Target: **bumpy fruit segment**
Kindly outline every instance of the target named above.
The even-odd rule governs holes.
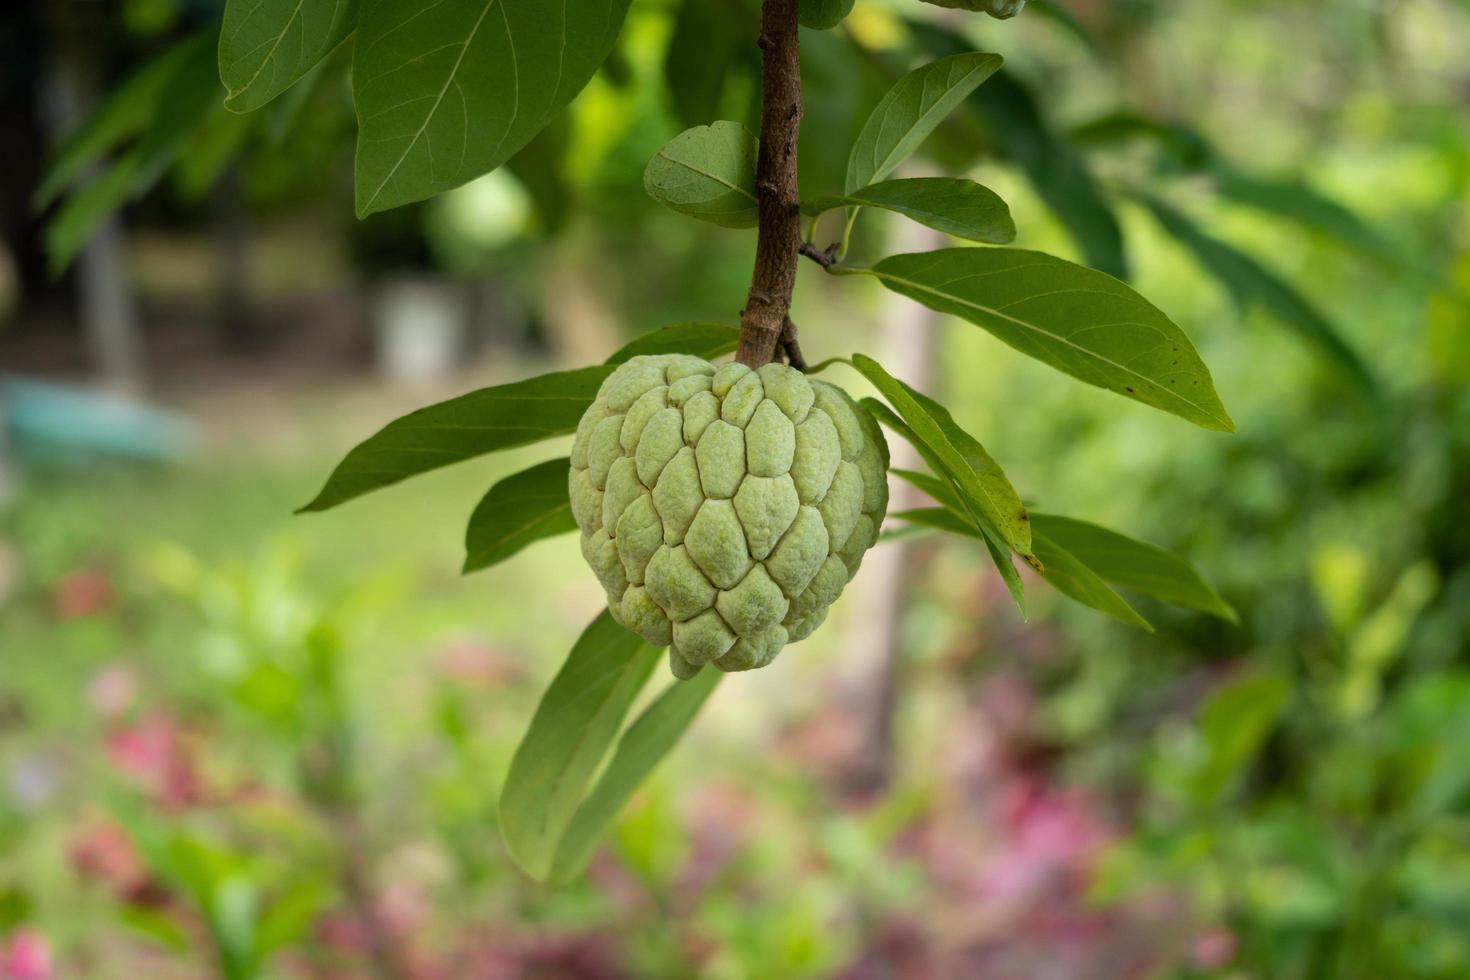
[[[814,632],[875,541],[887,507],[888,448],[875,422],[840,389],[777,363],[753,370],[736,362],[719,366],[686,354],[633,357],[608,378],[579,424],[571,455],[569,494],[585,558],[606,590],[613,617],[655,645],[668,646],[674,676],[693,677],[706,663],[726,672],[766,666],[784,646]]]

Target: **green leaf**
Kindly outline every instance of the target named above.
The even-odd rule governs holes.
[[[635,721],[621,736],[615,753],[592,791],[578,810],[556,848],[550,875],[553,881],[567,881],[582,871],[598,843],[626,801],[682,736],[725,674],[712,668],[701,671],[691,679],[672,683]]]
[[[1051,20],[1080,42],[1094,54],[1102,54],[1100,46],[1091,33],[1064,4],[1061,0],[1030,0],[1031,9]]]
[[[977,527],[961,514],[946,507],[925,507],[896,512],[890,515],[896,519],[953,534],[982,540],[986,537]]]
[[[659,328],[642,335],[620,349],[607,359],[606,364],[620,364],[635,356],[680,353],[694,355],[708,360],[736,350],[739,333],[738,327],[712,322],[693,321]]]
[[[1278,319],[1317,347],[1362,388],[1371,390],[1377,386],[1365,363],[1318,310],[1287,283],[1247,254],[1203,232],[1184,214],[1161,200],[1145,194],[1134,194],[1152,213],[1163,229],[1193,254],[1202,267],[1222,283],[1240,307],[1245,308],[1258,304],[1273,313]]]
[[[954,248],[885,258],[867,271],[889,288],[937,310],[969,320],[1024,353],[1082,380],[1176,415],[1210,430],[1234,431],[1234,425],[1215,392],[1210,373],[1181,329],[1128,286],[1106,274],[1041,253],[1014,249]]]
[[[488,491],[472,514],[466,532],[466,558],[462,570],[466,573],[486,568],[505,560],[535,541],[577,529],[568,498],[569,459],[561,458],[542,463],[500,480]]]
[[[681,133],[658,151],[644,170],[644,186],[650,196],[673,210],[721,226],[733,228],[753,228],[758,222],[757,200],[755,187],[758,141],[740,122],[718,121],[706,126],[697,126]]]
[[[1199,729],[1207,750],[1201,765],[1192,774],[1188,789],[1197,802],[1206,804],[1218,802],[1264,743],[1285,707],[1290,694],[1289,683],[1277,674],[1261,673],[1233,679],[1209,695],[1200,713]]]
[[[1043,565],[1042,576],[1061,593],[1083,604],[1122,621],[1153,631],[1152,625],[1138,613],[1083,561],[1054,540],[1039,527],[1033,527],[1033,541],[1036,555]]]
[[[969,97],[968,108],[978,116],[995,149],[1017,164],[1024,172],[1046,204],[1070,230],[1084,252],[1088,265],[1121,279],[1129,277],[1121,229],[1109,201],[1103,193],[1081,153],[1072,144],[1058,136],[1042,113],[1035,93],[1011,71],[1001,71]],[[922,47],[939,57],[969,50],[969,41],[958,33],[930,22],[910,19],[907,24]]]
[[[799,0],[798,17],[801,26],[816,30],[827,30],[834,27],[851,12],[855,0]]]
[[[225,7],[217,57],[220,80],[227,90],[225,105],[234,112],[249,112],[266,104],[297,82],[351,33],[357,21],[357,0],[228,0]]]
[[[179,45],[184,54],[173,62],[148,122],[136,142],[96,179],[79,189],[58,211],[46,228],[45,237],[50,266],[55,275],[64,270],[107,216],[152,189],[213,111],[220,111],[218,97],[220,90],[214,66],[213,49],[215,34],[213,27]],[[64,150],[62,159],[73,161],[79,157]],[[92,142],[83,134],[78,137],[84,142]],[[109,112],[107,103],[99,112]]]
[[[901,214],[926,226],[963,239],[994,244],[1007,244],[1015,238],[1015,226],[1006,203],[991,190],[972,180],[955,178],[931,177],[889,180],[870,185],[846,195],[820,197],[804,210],[812,215],[847,206],[864,206],[875,207]]]
[[[947,57],[923,66],[902,77],[879,102],[867,119],[850,153],[844,190],[849,194],[885,178],[973,91],[1000,68],[1003,59],[995,54],[968,52]]]
[[[944,506],[957,511],[963,511],[963,506],[951,485],[942,478],[926,473],[891,466],[889,472],[914,486]]]
[[[981,529],[961,512],[945,507],[912,509],[892,514],[895,518],[935,530],[975,538],[983,542],[1024,620],[1027,616],[1024,597],[1024,584],[1010,557],[1010,552],[996,542],[992,533]]]
[[[877,362],[861,354],[852,357],[853,366],[879,390],[917,436],[932,452],[957,487],[968,508],[972,508],[977,521],[997,532],[1005,545],[1025,557],[1032,554],[1029,519],[1017,493],[999,466],[976,440],[957,425],[947,410],[893,377]]]
[[[748,5],[727,0],[684,0],[675,16],[673,30],[667,46],[664,65],[665,87],[677,120],[685,127],[703,124],[718,116],[727,99],[727,87],[732,76],[753,62],[758,66],[758,54],[748,40],[758,36],[758,13]]]
[[[44,207],[53,202],[94,164],[124,141],[148,129],[159,115],[160,107],[175,87],[175,80],[190,62],[198,59],[201,52],[209,52],[216,36],[213,29],[206,29],[186,40],[175,44],[146,64],[122,83],[92,111],[78,129],[69,136],[57,152],[36,194],[36,207]]]
[[[1132,110],[1119,110],[1104,114],[1074,127],[1069,134],[1072,140],[1083,145],[1103,146],[1139,138],[1147,139],[1165,150],[1174,166],[1191,172],[1213,166],[1216,156],[1215,151],[1197,131],[1176,122],[1158,119]]]
[[[486,388],[418,410],[396,420],[350,451],[329,477],[321,492],[299,512],[324,510],[361,495],[438,468],[489,453],[572,432],[603,381],[614,370],[609,366],[597,366],[543,375],[523,381]]]
[[[1211,614],[1233,623],[1239,622],[1236,613],[1215,591],[1190,562],[1174,553],[1088,522],[1062,516],[1032,513],[1032,527],[1066,550],[1108,582],[1163,600]]]
[[[584,632],[543,697],[511,764],[499,803],[501,831],[512,857],[530,876],[544,881],[550,872],[558,844],[572,820],[585,791],[638,694],[662,656],[660,652],[614,622],[606,610]]]
[[[364,0],[359,18],[353,72],[354,96],[360,125],[356,159],[357,213],[361,216],[433,196],[491,171],[519,151],[584,87],[614,46],[630,0],[565,0],[560,4],[534,0],[442,0],[428,5],[416,0]]]
[[[1392,245],[1355,213],[1301,181],[1270,179],[1252,176],[1218,164],[1216,170],[1216,189],[1223,196],[1236,203],[1256,209],[1272,217],[1291,221],[1307,229],[1332,238],[1386,265],[1397,266],[1402,264]]]

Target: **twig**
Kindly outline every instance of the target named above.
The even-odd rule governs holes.
[[[757,248],[749,293],[742,317],[736,360],[751,367],[759,367],[776,359],[787,326],[801,238],[797,162],[797,148],[802,112],[802,102],[797,12],[799,0],[762,0],[760,47],[762,54],[762,101],[760,143],[756,182],[759,224]]]
[[[800,255],[808,258],[815,262],[824,269],[830,269],[838,263],[838,253],[841,243],[833,243],[824,250],[817,249],[813,242],[801,242],[798,250]]]
[[[799,344],[797,328],[792,320],[788,316],[785,321],[781,336],[781,345],[788,365],[800,371],[804,371],[808,368]]]

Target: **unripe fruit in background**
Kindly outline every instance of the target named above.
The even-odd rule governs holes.
[[[755,371],[737,362],[718,366],[691,355],[635,356],[609,376],[579,424],[571,454],[570,499],[585,557],[607,592],[612,616],[652,644],[670,647],[670,664],[676,677],[693,677],[706,663],[726,672],[766,666],[787,643],[803,639],[817,628],[877,537],[887,506],[887,446],[876,423],[840,389],[774,362]]]
[[[923,0],[923,2],[942,7],[987,13],[993,17],[1000,19],[1009,19],[1020,13],[1024,8],[1026,0]]]

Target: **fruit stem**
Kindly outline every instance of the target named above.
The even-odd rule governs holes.
[[[773,361],[783,347],[783,331],[787,330],[801,237],[797,161],[797,147],[803,110],[798,29],[798,0],[763,0],[759,44],[762,54],[762,99],[760,143],[756,180],[759,225],[755,260],[748,297],[742,314],[736,360],[755,369]]]

